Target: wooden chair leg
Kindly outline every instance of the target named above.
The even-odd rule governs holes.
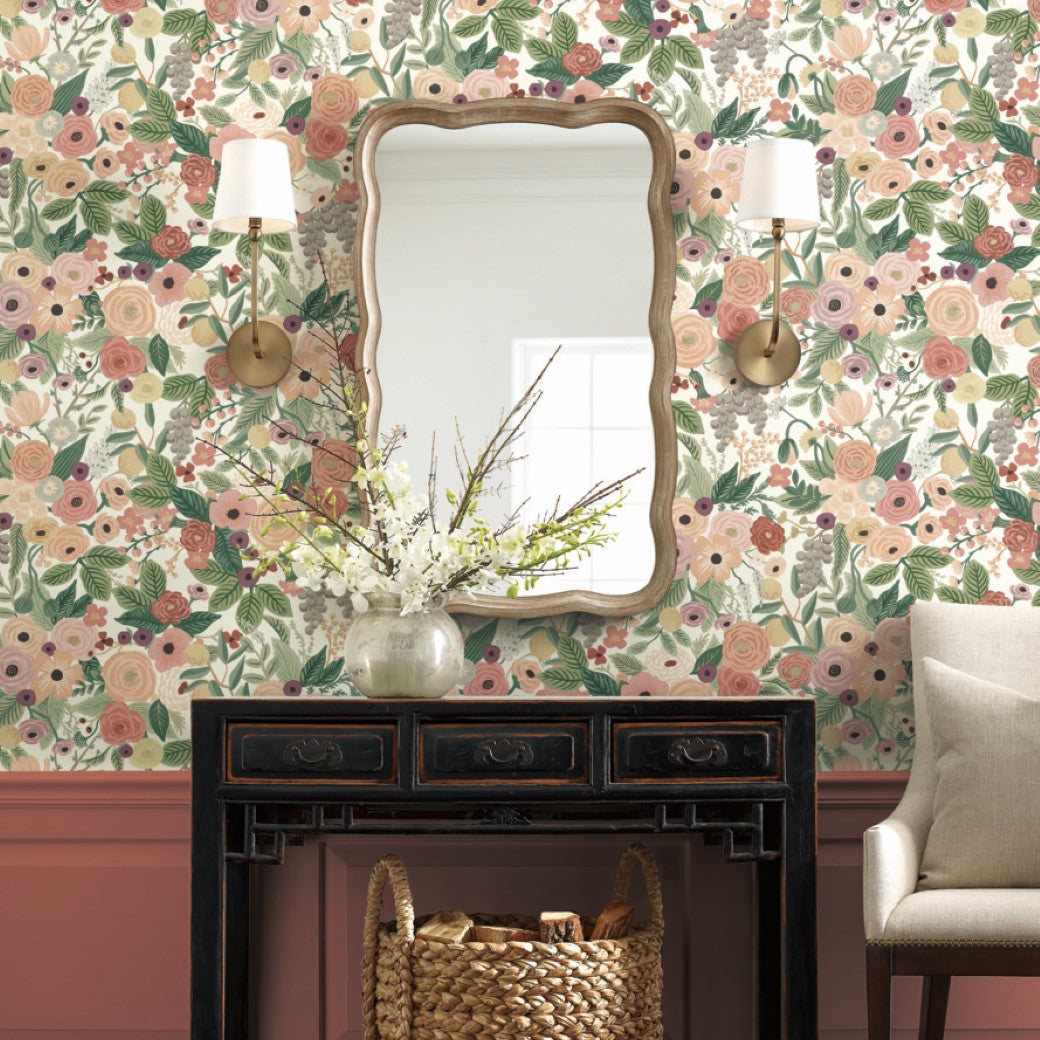
[[[885,946],[868,946],[866,952],[867,1002],[868,1018],[868,1040],[890,1040],[891,1032],[891,951]]]
[[[946,1013],[951,979],[949,975],[924,976],[923,982],[919,1040],[944,1040]]]

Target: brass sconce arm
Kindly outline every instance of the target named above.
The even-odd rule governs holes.
[[[773,252],[773,305],[772,320],[769,340],[764,353],[765,357],[772,358],[775,353],[780,334],[780,304],[781,282],[781,251],[785,228],[785,222],[783,218],[775,218],[772,224]],[[254,255],[254,268],[256,263]]]
[[[252,342],[254,357],[258,360],[264,358],[260,343],[260,334],[258,312],[259,254],[259,241],[261,236],[262,222],[261,218],[251,217],[249,221],[249,228],[248,233],[251,245],[251,320]]]

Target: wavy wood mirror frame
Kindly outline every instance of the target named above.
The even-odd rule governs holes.
[[[355,167],[359,190],[360,211],[353,260],[360,324],[356,358],[369,410],[368,430],[371,442],[376,443],[381,404],[377,351],[381,322],[375,274],[375,251],[381,199],[376,172],[376,153],[381,138],[394,127],[417,123],[451,130],[497,123],[537,123],[566,128],[581,128],[605,122],[633,125],[647,137],[651,148],[652,168],[647,199],[654,261],[648,327],[654,353],[649,402],[655,448],[654,473],[649,519],[656,557],[650,580],[636,592],[614,595],[578,589],[548,594],[527,594],[515,598],[487,595],[453,597],[447,608],[454,613],[501,617],[546,617],[575,611],[606,617],[623,617],[647,611],[662,599],[674,578],[677,549],[671,511],[676,486],[677,442],[671,407],[671,382],[675,372],[675,347],[670,317],[674,289],[675,237],[669,199],[674,173],[674,139],[661,118],[650,107],[624,99],[598,99],[579,105],[532,99],[492,99],[456,105],[426,101],[390,102],[371,109],[361,125],[355,147]]]

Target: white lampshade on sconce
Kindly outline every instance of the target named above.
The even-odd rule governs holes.
[[[297,225],[288,150],[281,141],[250,138],[230,140],[223,147],[213,218],[213,227],[224,232],[249,235],[251,242],[251,316],[249,322],[235,330],[229,338],[226,350],[229,369],[241,383],[254,387],[266,387],[278,382],[287,372],[291,362],[291,342],[283,329],[271,322],[258,320],[259,241],[262,234],[282,233],[295,230]]]
[[[771,235],[774,243],[773,318],[757,321],[745,330],[737,344],[734,356],[736,367],[747,380],[762,386],[776,386],[788,380],[797,369],[800,359],[800,345],[791,328],[780,320],[781,266],[781,247],[785,231],[805,231],[820,225],[820,214],[815,155],[812,142],[790,138],[763,138],[751,142],[747,149],[736,221],[739,226]]]

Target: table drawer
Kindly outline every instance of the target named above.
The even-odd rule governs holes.
[[[780,723],[723,724],[709,723],[660,723],[618,722],[612,726],[612,781],[616,783],[634,782],[638,783],[731,782],[745,778],[757,780],[781,778]]]
[[[397,780],[397,723],[327,724],[261,727],[244,723],[230,725],[228,732],[228,779],[235,782],[268,783],[290,780],[296,783],[394,784]]]
[[[568,722],[480,725],[426,723],[419,728],[419,782],[425,784],[516,783],[569,784],[587,784],[589,777],[589,742],[587,721]]]

